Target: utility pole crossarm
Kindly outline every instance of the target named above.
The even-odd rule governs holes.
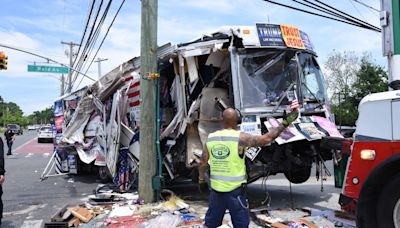
[[[106,61],[109,59],[105,58],[97,58],[97,60],[93,61],[98,63],[98,78],[102,77],[101,76],[101,63],[102,61]]]
[[[61,41],[61,44],[68,45],[70,49],[69,48],[69,53],[68,55],[70,59],[70,64],[69,62],[70,68],[72,68],[74,63],[73,58],[74,54],[73,51],[73,47],[76,46],[80,46],[80,44],[78,44],[71,42],[67,42]],[[72,84],[72,71],[69,71],[68,75],[67,86],[67,92],[70,93],[72,89],[73,85]]]

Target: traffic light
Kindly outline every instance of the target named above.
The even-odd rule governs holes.
[[[8,61],[6,60],[8,60],[8,56],[3,52],[0,52],[0,70],[7,70]]]

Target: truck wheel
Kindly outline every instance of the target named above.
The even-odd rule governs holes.
[[[303,183],[308,180],[311,174],[311,168],[305,167],[306,168],[297,169],[293,169],[284,173],[285,177],[292,183],[297,184]]]
[[[385,185],[379,197],[377,211],[378,227],[391,227],[400,228],[400,193],[399,189],[400,183],[400,175],[396,175],[391,182]]]

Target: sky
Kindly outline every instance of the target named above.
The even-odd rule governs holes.
[[[185,42],[226,25],[253,25],[257,23],[290,24],[298,27],[309,35],[316,49],[319,63],[323,65],[332,51],[353,51],[360,55],[364,52],[369,52],[374,60],[379,64],[386,67],[386,61],[381,52],[381,34],[330,20],[302,13],[271,4],[261,0],[159,0],[158,7],[158,46],[170,42],[174,44]],[[0,29],[0,44],[12,46],[39,54],[66,64],[70,61],[65,53],[69,46],[62,45],[60,41],[79,43],[84,30],[85,24],[92,0],[1,0]],[[56,74],[27,72],[27,64],[47,65],[45,60],[16,51],[0,47],[0,51],[5,52],[8,56],[8,70],[0,72],[0,94],[6,102],[16,102],[27,116],[34,111],[41,110],[51,106],[56,98],[60,95],[60,75]],[[104,75],[122,63],[140,54],[140,38],[141,0],[126,0],[111,29],[97,57],[109,59],[101,63],[101,70]],[[353,16],[367,21],[379,27],[379,14],[351,0],[323,0]],[[113,0],[111,8],[102,28],[95,50],[96,50],[122,0]],[[84,68],[88,75],[94,78],[98,77],[97,62],[88,69]],[[379,0],[362,0],[367,4],[379,10]],[[83,79],[78,87],[79,77],[74,89],[90,84],[91,80]],[[289,0],[281,0],[282,3],[289,3]],[[96,0],[96,8],[101,0]]]

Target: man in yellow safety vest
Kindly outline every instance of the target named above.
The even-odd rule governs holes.
[[[245,163],[245,147],[258,147],[267,145],[280,135],[285,128],[298,118],[298,114],[297,110],[298,106],[297,100],[290,105],[293,111],[288,115],[284,119],[281,125],[269,132],[260,136],[256,136],[236,130],[239,116],[236,110],[229,108],[225,109],[223,113],[223,119],[224,129],[209,134],[205,147],[203,150],[202,160],[199,169],[199,185],[200,191],[204,191],[208,187],[205,178],[205,174],[208,163],[210,166],[210,179],[211,189],[209,199],[209,207],[205,219],[205,226],[209,228],[217,227],[221,225],[226,209],[228,209],[230,213],[234,227],[248,227],[249,223],[249,215],[247,197],[244,187],[247,182],[246,168]]]

